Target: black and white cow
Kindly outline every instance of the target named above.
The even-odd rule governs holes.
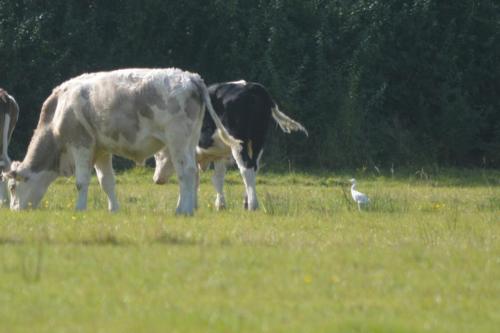
[[[1,88],[0,89],[0,146],[1,150],[0,161],[0,172],[7,171],[10,167],[11,161],[8,155],[8,147],[18,118],[19,108],[17,103],[14,98]],[[0,207],[8,204],[9,200],[6,181],[0,175]]]
[[[197,149],[197,161],[200,169],[205,170],[212,161],[215,171],[212,180],[217,193],[215,207],[219,209],[225,208],[225,200],[223,186],[226,169],[226,161],[232,155],[237,164],[243,179],[246,191],[244,203],[244,207],[249,210],[254,210],[258,208],[258,203],[256,191],[256,177],[271,116],[286,134],[292,131],[301,131],[308,135],[307,130],[299,123],[293,120],[280,111],[276,103],[263,85],[253,82],[241,81],[213,84],[208,88],[211,100],[216,112],[231,135],[242,142],[240,149],[232,148],[225,144],[215,130],[215,125],[211,118],[204,117],[201,136]],[[172,165],[167,151],[163,150],[155,154],[156,167],[153,179],[156,184],[164,184],[173,172]]]
[[[43,105],[38,124],[23,161],[12,163],[10,172],[2,174],[8,179],[11,198],[11,209],[18,210],[37,206],[50,184],[60,175],[75,174],[78,193],[77,210],[86,209],[88,188],[93,165],[100,184],[108,198],[108,208],[113,211],[119,208],[115,193],[115,181],[112,165],[112,153],[137,161],[142,161],[164,147],[168,150],[179,180],[180,192],[176,213],[192,215],[196,206],[197,168],[195,156],[206,106],[222,140],[237,150],[239,143],[226,130],[212,107],[207,88],[199,75],[171,68],[166,69],[129,69],[80,75],[55,88]]]

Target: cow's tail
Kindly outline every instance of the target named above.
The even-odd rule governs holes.
[[[8,112],[7,111],[4,115],[4,123],[2,135],[2,144],[3,142],[2,151],[2,155],[0,161],[4,159],[3,158],[7,159],[6,163],[9,163],[8,158],[7,152],[8,150],[9,136],[10,116]]]
[[[242,141],[235,139],[227,130],[222,123],[220,119],[216,113],[212,105],[210,97],[206,85],[202,82],[201,86],[201,90],[203,97],[204,102],[207,108],[209,113],[213,120],[217,128],[217,130],[222,141],[229,146],[234,150],[241,151],[241,145]]]
[[[275,102],[272,108],[272,116],[278,125],[279,125],[283,132],[287,133],[291,133],[293,131],[300,131],[304,132],[306,136],[308,136],[308,132],[303,125],[302,125],[298,122],[292,119],[279,110],[279,109],[276,103]]]
[[[8,147],[10,138],[12,123],[17,121],[17,114],[13,113],[14,118],[11,120],[10,109],[14,107],[18,109],[17,103],[14,98],[9,95],[4,91],[2,91],[3,98],[2,99],[7,105],[7,109],[3,116],[3,120],[4,122],[2,132],[2,155],[0,159],[0,164],[2,160],[4,165],[0,165],[0,167],[4,166],[8,166],[10,164],[10,160],[8,156]]]

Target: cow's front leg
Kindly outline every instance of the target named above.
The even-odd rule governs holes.
[[[214,186],[217,193],[216,194],[215,206],[217,210],[223,210],[226,206],[225,198],[223,189],[224,181],[226,170],[225,160],[219,160],[214,162],[214,174],[212,177],[212,182]]]
[[[87,206],[88,189],[90,181],[91,175],[91,155],[90,150],[86,149],[75,149],[72,151],[75,163],[75,170],[76,186],[78,193],[78,197],[76,205],[76,210],[85,210]]]
[[[94,165],[99,183],[101,187],[106,194],[108,199],[108,211],[118,211],[119,207],[115,192],[115,177],[112,166],[112,154],[107,154],[99,157],[96,161]]]

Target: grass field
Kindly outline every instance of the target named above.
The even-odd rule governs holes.
[[[368,194],[373,202],[368,211],[358,212],[334,181],[353,177],[348,173],[326,174],[261,174],[258,185],[261,207],[258,212],[247,213],[241,208],[243,187],[237,172],[230,173],[226,182],[227,211],[217,213],[213,207],[214,191],[210,183],[210,172],[203,174],[200,190],[200,208],[193,218],[174,217],[178,185],[157,186],[151,183],[152,169],[138,169],[118,175],[117,190],[122,209],[116,214],[107,213],[105,196],[94,182],[89,193],[89,211],[76,213],[73,208],[76,196],[74,180],[60,179],[50,187],[39,210],[17,213],[0,208],[0,332],[500,332],[500,172],[446,170],[433,174],[409,172],[394,178],[356,172],[359,190]]]

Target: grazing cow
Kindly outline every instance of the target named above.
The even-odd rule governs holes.
[[[86,209],[88,188],[93,164],[100,184],[108,198],[108,209],[113,211],[119,208],[114,189],[115,181],[112,166],[112,153],[140,162],[166,146],[179,179],[180,193],[176,212],[180,214],[193,214],[196,204],[197,169],[195,158],[196,145],[199,140],[205,106],[216,124],[218,132],[227,144],[236,148],[240,143],[228,134],[212,107],[207,88],[199,75],[171,68],[167,69],[127,69],[81,75],[66,82],[55,88],[43,105],[39,121],[28,148],[25,158],[22,162],[13,162],[10,171],[3,175],[9,179],[9,188],[11,195],[11,209],[18,210],[37,206],[49,186],[58,176],[75,173],[78,196],[76,208],[80,210]]]
[[[225,201],[223,189],[223,185],[226,168],[226,160],[232,155],[238,166],[243,179],[246,190],[244,204],[245,209],[254,210],[258,208],[258,202],[256,192],[256,175],[259,165],[259,161],[262,155],[266,135],[271,117],[275,120],[284,132],[301,131],[308,135],[306,129],[299,123],[293,120],[280,111],[277,105],[265,88],[260,83],[241,81],[213,84],[209,88],[210,98],[217,114],[221,117],[223,123],[231,135],[242,142],[239,150],[226,145],[220,136],[215,131],[216,127],[212,119],[204,117],[201,136],[197,149],[197,161],[200,169],[205,170],[210,162],[214,162],[214,174],[212,181],[217,193],[215,204],[216,209],[221,209],[225,207]],[[173,172],[171,160],[168,151],[162,150],[155,154],[156,167],[153,179],[156,184],[164,184]]]
[[[10,140],[18,118],[19,108],[17,103],[14,98],[1,88],[0,89],[0,147],[1,151],[0,160],[0,172],[7,171],[10,167],[11,161],[8,155],[8,148]],[[0,175],[0,207],[8,204],[9,200],[6,181]]]

